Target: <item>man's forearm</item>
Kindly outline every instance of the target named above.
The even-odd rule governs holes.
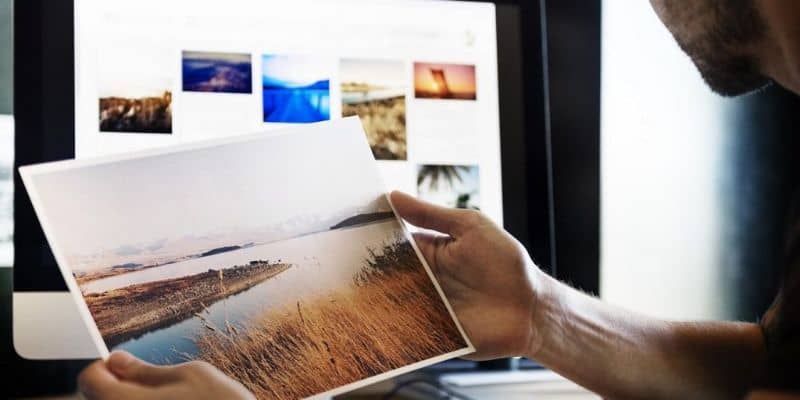
[[[764,354],[764,345],[761,331],[757,324],[726,322],[674,323],[646,317],[610,306],[547,277],[542,280],[533,320],[538,343],[533,345],[531,357],[585,387],[608,398],[620,399],[633,398],[729,398],[744,395],[754,371]]]

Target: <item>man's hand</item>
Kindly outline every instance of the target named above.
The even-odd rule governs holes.
[[[761,362],[764,351],[761,330],[757,324],[715,321],[692,323],[670,322],[647,317],[608,305],[549,277],[535,267],[520,244],[478,212],[437,207],[400,193],[392,193],[391,199],[398,213],[412,224],[449,235],[417,234],[417,243],[440,282],[466,332],[477,349],[476,359],[521,355],[533,358],[547,367],[606,398],[637,398],[660,399],[691,398],[741,398],[748,388],[753,367]],[[752,399],[758,399],[785,395],[754,393]]]
[[[391,197],[392,203],[400,216],[415,226],[443,233],[439,235],[428,233],[416,233],[415,239],[426,260],[435,274],[463,327],[477,351],[470,357],[477,360],[536,354],[541,342],[531,322],[536,308],[536,293],[543,273],[536,267],[521,244],[510,235],[477,211],[444,208],[418,200],[401,192],[392,192]]]
[[[228,377],[209,364],[195,361],[173,366],[155,366],[144,362],[125,352],[114,352],[105,363],[101,360],[93,363],[83,371],[79,377],[79,389],[87,399],[133,399],[154,399],[254,399],[254,397],[244,386]]]

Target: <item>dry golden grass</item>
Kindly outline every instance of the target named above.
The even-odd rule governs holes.
[[[385,246],[380,253],[375,251],[351,286],[334,291],[324,296],[294,304],[284,309],[270,312],[249,323],[247,328],[210,328],[209,332],[198,339],[199,358],[208,361],[249,388],[258,398],[281,399],[302,398],[436,356],[464,348],[466,344],[410,245],[404,240]]]
[[[346,117],[356,115],[360,117],[373,153],[376,159],[389,160],[403,160],[407,158],[405,103],[405,96],[400,96],[391,98],[353,103],[342,103],[342,115]]]

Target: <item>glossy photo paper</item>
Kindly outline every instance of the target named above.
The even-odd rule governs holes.
[[[356,117],[275,131],[109,157],[49,163],[19,168],[24,182],[57,261],[102,355],[119,348],[155,364],[173,364],[191,360],[206,360],[246,386],[260,398],[291,399],[338,394],[424,366],[470,353],[472,349],[426,263],[389,203],[360,121]]]

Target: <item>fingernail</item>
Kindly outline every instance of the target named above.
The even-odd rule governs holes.
[[[136,360],[132,355],[126,352],[119,351],[111,354],[107,361],[107,365],[109,369],[113,372],[122,372],[135,362]]]

